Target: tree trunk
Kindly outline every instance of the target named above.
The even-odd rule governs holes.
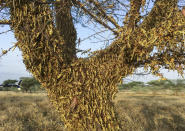
[[[61,15],[56,15],[57,25],[55,26],[53,22],[54,18],[52,16],[48,5],[40,5],[36,2],[26,1],[19,3],[19,0],[15,0],[11,9],[10,7],[12,26],[15,32],[15,37],[17,38],[19,47],[23,53],[23,57],[26,67],[39,81],[47,90],[49,98],[61,114],[62,120],[68,130],[107,130],[109,129],[116,130],[120,129],[119,121],[115,112],[114,105],[112,101],[117,91],[116,83],[121,80],[121,76],[116,76],[117,71],[111,71],[107,72],[107,69],[111,70],[116,69],[115,65],[116,60],[113,61],[115,64],[109,65],[106,66],[106,63],[110,62],[108,56],[117,57],[119,51],[115,54],[116,50],[111,54],[102,52],[99,56],[100,58],[104,54],[108,57],[101,61],[105,63],[103,67],[99,59],[94,58],[90,60],[86,59],[77,59],[74,49],[76,34],[70,13],[69,7],[67,6],[62,7]],[[64,1],[67,5],[69,4],[68,1]],[[60,10],[59,9],[56,5],[56,10]],[[91,64],[96,63],[95,66]],[[121,50],[118,47],[117,50]]]

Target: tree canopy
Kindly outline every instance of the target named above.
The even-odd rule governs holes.
[[[12,85],[16,83],[17,82],[19,81],[15,80],[8,79],[8,80],[3,81],[3,85]]]
[[[30,91],[31,93],[31,88],[34,88],[32,87],[36,85],[40,85],[40,84],[35,78],[29,77],[21,77],[23,78],[19,78],[22,80],[21,85],[22,90],[27,92]]]
[[[1,20],[0,24],[9,24],[14,32],[17,42],[15,46],[19,47],[23,54],[23,57],[26,67],[34,76],[47,90],[50,98],[53,103],[60,112],[62,119],[69,130],[76,129],[87,130],[91,129],[102,130],[112,129],[117,130],[121,129],[118,118],[115,111],[113,100],[117,91],[116,85],[121,82],[123,78],[133,73],[136,68],[143,66],[146,70],[149,69],[154,74],[162,77],[159,71],[162,67],[171,70],[177,70],[179,74],[183,74],[185,62],[185,43],[184,39],[185,29],[185,21],[184,10],[178,8],[178,0],[157,0],[153,1],[152,9],[148,11],[151,1],[149,0],[131,0],[129,1],[111,0],[24,0],[1,0],[0,5],[2,9],[1,12],[8,11],[2,14],[10,16]],[[77,50],[76,46],[77,42],[77,33],[74,24],[75,20],[83,24],[83,20],[92,22],[112,32],[115,38],[110,45],[104,49],[93,52],[88,58],[79,58],[76,56]],[[79,20],[75,16],[76,13],[80,15]],[[82,19],[84,14],[86,17]],[[4,55],[7,51],[3,51]]]

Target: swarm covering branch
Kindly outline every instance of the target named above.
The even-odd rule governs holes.
[[[11,23],[11,21],[7,20],[0,20],[0,24],[5,25],[10,25]]]
[[[182,74],[185,63],[185,44],[183,39],[185,20],[183,14],[177,7],[177,0],[156,0],[155,4],[151,12],[143,21],[141,25],[135,26],[138,16],[134,16],[133,12],[137,11],[137,14],[141,3],[137,5],[138,9],[132,11],[133,8],[130,9],[130,22],[122,28],[120,28],[115,31],[100,20],[98,16],[94,16],[87,10],[87,14],[96,20],[100,24],[111,30],[117,34],[115,41],[108,47],[106,49],[93,52],[92,56],[88,58],[76,58],[68,52],[68,55],[65,50],[70,50],[70,46],[65,46],[67,40],[74,44],[75,37],[71,34],[75,34],[71,20],[71,15],[69,10],[72,6],[63,6],[61,10],[65,11],[65,18],[61,18],[62,22],[60,23],[63,28],[64,26],[68,33],[64,32],[66,30],[58,30],[54,23],[54,19],[52,15],[50,7],[46,4],[40,4],[36,2],[28,0],[7,0],[7,5],[10,9],[11,28],[14,30],[16,39],[19,41],[18,46],[23,53],[23,58],[27,69],[39,80],[43,87],[48,91],[48,95],[51,101],[59,111],[61,115],[61,118],[68,130],[115,130],[121,130],[121,126],[112,101],[118,91],[116,85],[121,82],[122,78],[132,74],[136,68],[142,65],[146,68],[151,67],[152,72],[159,75],[158,72],[161,67],[164,66],[169,69],[175,69]],[[76,0],[76,4],[81,8],[85,10],[84,6]],[[157,53],[151,55],[154,47],[157,48]],[[130,28],[130,23],[133,26],[131,19],[133,19],[135,28]],[[64,33],[67,37],[64,37]]]

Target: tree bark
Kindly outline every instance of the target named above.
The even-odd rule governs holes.
[[[71,11],[72,5],[71,0],[61,0],[61,1],[56,3],[55,5],[55,9],[56,17],[55,15],[56,23],[56,27],[60,34],[64,40],[64,41],[63,45],[65,49],[64,52],[67,56],[68,62],[69,64],[74,58],[78,58],[76,56],[76,39],[77,37],[76,30],[73,23],[73,19],[71,15]]]
[[[94,58],[90,60],[86,59],[79,59],[70,63],[65,51],[68,41],[74,41],[72,34],[64,33],[65,30],[61,29],[64,23],[60,23],[61,16],[58,20],[57,28],[52,22],[54,19],[52,16],[48,5],[41,5],[37,3],[26,1],[19,3],[19,1],[14,1],[13,6],[10,6],[12,26],[15,32],[15,36],[18,41],[18,46],[23,53],[23,57],[26,67],[41,83],[47,90],[51,101],[61,114],[62,120],[68,130],[105,130],[109,129],[118,130],[120,129],[118,118],[116,115],[114,105],[112,101],[117,89],[115,82],[121,81],[121,77],[116,75],[117,71],[111,71],[116,68],[115,63],[110,66],[105,64],[109,62],[107,57],[102,67],[99,59]],[[67,15],[63,22],[70,24],[71,23],[71,16]],[[70,39],[64,38],[71,36]],[[77,101],[74,106],[74,100]],[[69,29],[74,30],[73,28],[69,27]],[[105,70],[112,70],[108,72]]]

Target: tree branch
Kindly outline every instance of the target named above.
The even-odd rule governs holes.
[[[2,32],[0,32],[0,35],[6,33],[10,31],[12,31],[12,29]]]
[[[140,25],[140,27],[146,29],[144,30],[148,30],[151,29],[157,25],[158,25],[162,22],[160,21],[164,21],[169,14],[172,13],[171,10],[172,9],[176,7],[177,5],[178,0],[156,0],[154,4],[154,6],[148,15],[148,16],[145,17],[143,21]]]
[[[112,16],[108,16],[107,14],[98,2],[94,0],[92,1],[93,0],[88,0],[88,1],[93,3],[101,13],[103,17],[109,21],[118,29],[120,28],[120,27],[116,21]]]
[[[0,24],[3,25],[10,25],[11,23],[11,21],[9,20],[0,20]]]
[[[128,34],[125,30],[120,40],[118,39],[113,42],[108,48],[95,52],[95,55],[93,55],[92,59],[97,59],[102,62],[99,63],[103,64],[106,63],[106,62],[110,64],[110,60],[105,58],[115,58],[115,62],[113,59],[111,62],[117,64],[117,65],[128,64],[127,66],[134,66],[134,68],[136,68],[146,64],[151,67],[155,70],[155,65],[168,65],[174,62],[172,58],[177,59],[176,64],[178,65],[183,64],[184,56],[181,52],[185,52],[185,48],[184,50],[183,45],[184,40],[182,39],[183,35],[183,27],[182,29],[180,25],[185,25],[184,17],[183,17],[182,13],[177,10],[178,9],[171,8],[171,12],[173,11],[174,14],[170,14],[173,16],[169,16],[169,18],[161,22],[154,28],[147,30],[144,29],[140,27],[138,27],[132,32],[131,36],[127,39],[130,34]],[[162,53],[162,57],[160,56],[154,57],[150,57],[154,46],[157,47],[159,53]],[[171,69],[178,69],[172,64]],[[131,43],[131,47],[128,46],[128,43]],[[171,47],[174,51],[169,51]],[[182,45],[178,44],[178,43],[182,42]],[[118,73],[122,74],[122,71]],[[115,53],[110,53],[110,52],[114,52]],[[179,70],[180,72],[180,68],[179,66]],[[173,23],[175,24],[170,24]],[[156,59],[159,58],[161,59]],[[154,60],[155,62],[152,61]]]
[[[65,53],[66,48],[64,48],[63,43],[64,45],[64,40],[56,29],[53,21],[54,19],[51,13],[50,7],[46,4],[40,6],[40,4],[29,1],[25,4],[20,5],[19,1],[15,0],[14,7],[12,2],[9,6],[12,24],[11,23],[11,28],[14,30],[15,38],[19,41],[18,46],[21,50],[23,53],[23,61],[29,71],[32,72],[39,81],[46,82],[46,77],[49,77],[49,79],[54,79],[53,70],[60,72],[60,68],[65,65],[63,65],[63,63],[67,63],[68,59],[66,58],[69,56],[64,55]],[[25,9],[29,9],[34,9],[25,11]],[[35,11],[36,10],[39,12],[35,13]],[[50,68],[52,64],[53,68]],[[29,13],[33,15],[28,15]],[[32,55],[29,54],[31,53]]]
[[[86,9],[82,3],[77,0],[72,0],[75,4],[79,6],[82,10],[85,10],[83,11],[92,17],[92,18],[100,24],[104,26],[106,28],[113,32],[115,35],[119,35],[119,32],[112,29],[109,25],[105,24],[102,20],[97,17],[92,13]]]
[[[133,29],[136,25],[139,20],[140,13],[141,3],[142,5],[142,0],[131,0],[130,2],[130,6],[131,6],[129,11],[127,15],[128,19],[126,19],[125,23],[127,23],[129,28],[132,28]]]
[[[65,49],[65,54],[67,54],[69,58],[69,62],[70,61],[74,58],[76,58],[76,43],[77,35],[76,30],[73,23],[73,19],[71,14],[71,10],[72,4],[70,0],[61,0],[59,4],[57,2],[55,5],[56,17],[55,15],[56,21],[56,27],[57,29],[60,33],[61,37],[63,37],[64,41],[64,45],[62,46],[65,46],[66,50]]]

